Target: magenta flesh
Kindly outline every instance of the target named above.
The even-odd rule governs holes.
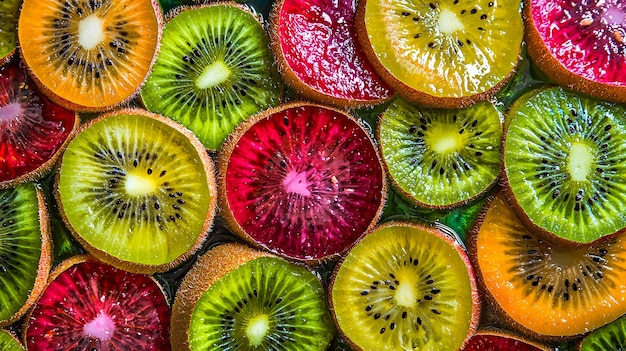
[[[353,120],[338,112],[315,106],[290,107],[260,120],[245,132],[234,148],[226,172],[226,195],[234,217],[244,231],[256,241],[274,252],[299,259],[313,260],[341,253],[363,233],[377,217],[384,191],[382,166],[370,136]]]
[[[517,339],[501,335],[478,334],[471,337],[471,338],[463,349],[463,351],[507,351],[511,350],[520,351],[541,351],[541,349]]]

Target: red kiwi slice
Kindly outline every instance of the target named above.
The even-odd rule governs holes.
[[[363,233],[375,224],[382,210],[386,191],[384,170],[372,138],[359,122],[345,112],[317,105],[302,103],[293,103],[264,111],[239,126],[225,145],[218,161],[219,174],[220,207],[227,222],[234,232],[251,242],[283,256],[301,260],[314,261],[342,253]]]
[[[503,320],[524,332],[540,336],[569,337],[589,332],[614,320],[626,312],[626,236],[619,235],[573,249],[569,247],[556,245],[539,237],[521,224],[501,192],[493,200],[472,237],[472,255],[483,286],[488,298],[502,315]]]
[[[515,102],[508,113],[509,126],[506,132],[503,152],[507,190],[514,206],[524,223],[537,230],[548,233],[567,242],[588,243],[626,228],[626,216],[622,215],[622,205],[626,200],[626,193],[622,190],[626,185],[626,144],[621,141],[626,132],[626,106],[604,102],[581,96],[557,86],[535,90],[524,95]]]
[[[172,332],[171,342],[174,350],[324,350],[328,348],[334,331],[323,288],[318,277],[303,267],[239,244],[229,243],[215,247],[199,258],[182,282],[177,294],[172,313],[172,324],[177,326]]]
[[[403,194],[419,205],[436,208],[448,208],[466,204],[482,194],[495,183],[502,169],[501,154],[502,130],[501,115],[491,102],[481,102],[464,109],[444,110],[426,110],[410,104],[399,97],[393,101],[381,115],[378,132],[382,157],[391,180]]]
[[[268,35],[256,16],[244,6],[231,3],[218,3],[197,8],[182,9],[165,24],[160,52],[153,68],[140,94],[147,109],[174,119],[192,130],[207,148],[217,150],[235,126],[253,114],[279,103],[281,88],[280,78],[273,64],[274,59],[269,48]]]
[[[615,351],[626,350],[626,318],[622,317],[592,332],[584,337],[579,345],[578,350],[581,351]]]
[[[11,324],[21,318],[33,305],[44,289],[50,270],[52,258],[48,213],[42,192],[32,183],[26,183],[13,188],[0,190],[0,326],[5,326]]]
[[[11,58],[17,46],[17,26],[20,8],[23,0],[4,0],[0,2],[0,20],[0,65],[4,64],[7,60]]]
[[[85,255],[80,255],[64,261],[55,270],[45,290],[26,321],[24,334],[28,350],[58,350],[165,351],[169,350],[170,311],[167,299],[160,285],[150,276],[131,273],[110,266]]]
[[[356,8],[356,2],[352,0],[279,0],[274,4],[270,31],[273,51],[276,55],[280,70],[287,83],[301,94],[314,100],[343,107],[351,107],[373,105],[384,101],[391,97],[392,92],[386,83],[377,76],[361,49],[357,44],[354,24]]]
[[[620,102],[626,102],[626,40],[626,2],[619,0],[568,1],[562,0],[525,0],[524,5],[528,53],[538,66],[547,76],[561,85],[598,98]]]
[[[457,350],[475,332],[480,314],[480,301],[471,265],[467,255],[457,242],[442,232],[434,228],[399,222],[387,222],[372,231],[355,244],[335,269],[331,282],[330,293],[331,311],[341,334],[358,350]]]
[[[62,158],[56,181],[56,194],[63,218],[77,239],[95,256],[112,265],[133,272],[150,273],[169,270],[190,257],[202,244],[212,223],[216,205],[215,177],[212,163],[205,149],[191,132],[172,120],[140,109],[126,109],[107,114],[85,124],[78,135],[70,142]]]
[[[552,349],[547,346],[543,345],[528,340],[524,337],[516,335],[508,331],[490,328],[488,329],[481,330],[473,335],[467,342],[461,351],[508,351],[512,350],[517,351],[548,351]]]
[[[357,17],[357,34],[365,52],[376,70],[395,90],[409,101],[440,108],[459,108],[493,96],[512,76],[519,59],[524,28],[519,1],[495,0],[364,0],[358,2]]]
[[[9,331],[0,329],[0,350],[7,351],[24,351],[25,349],[19,340],[16,335]]]
[[[65,1],[51,0],[24,0],[18,24],[18,33],[21,53],[30,71],[45,93],[56,102],[72,109],[88,111],[109,109],[132,98],[143,82],[155,57],[160,38],[162,21],[159,4],[156,0],[69,0]]]
[[[16,59],[0,67],[0,188],[11,187],[21,183],[38,179],[53,166],[62,150],[78,127],[79,121],[76,113],[56,105],[40,94],[38,90],[32,85],[23,68]]]

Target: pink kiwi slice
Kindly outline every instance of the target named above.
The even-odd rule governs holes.
[[[0,188],[10,187],[14,185],[39,178],[45,170],[50,169],[71,136],[75,131],[79,123],[76,113],[56,105],[40,94],[28,79],[26,73],[19,63],[15,60],[0,67]]]
[[[133,350],[150,351],[170,350],[169,336],[170,312],[167,300],[161,288],[152,277],[123,271],[95,260],[88,256],[81,255],[72,258],[62,263],[56,270],[52,279],[26,322],[25,339],[29,350],[112,350],[129,351]]]
[[[263,112],[238,127],[224,148],[218,162],[220,172],[219,197],[226,221],[234,232],[251,242],[283,256],[311,262],[342,253],[363,233],[375,224],[381,212],[386,192],[385,177],[380,158],[370,135],[359,122],[345,112],[316,105],[304,104],[289,104]]]
[[[271,24],[272,48],[278,59],[280,69],[287,83],[304,95],[314,100],[341,106],[361,106],[379,103],[391,97],[393,91],[374,72],[365,55],[357,44],[354,24],[356,9],[355,0],[282,0],[277,2],[271,15]]]
[[[510,350],[521,351],[544,351],[551,350],[547,347],[527,340],[521,336],[517,336],[505,330],[487,329],[475,333],[466,343],[462,350],[463,351],[506,351]]]
[[[626,103],[626,2],[622,0],[601,0],[579,1],[551,0],[526,0],[525,6],[526,36],[529,54],[543,71],[551,78],[560,84],[599,98]]]

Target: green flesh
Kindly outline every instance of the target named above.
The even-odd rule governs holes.
[[[0,2],[0,60],[12,52],[16,48],[17,34],[17,26],[19,15],[19,9],[23,0],[4,0]]]
[[[304,268],[278,258],[262,257],[253,260],[237,268],[213,284],[199,299],[193,312],[189,335],[191,350],[326,350],[334,333],[323,289],[317,277]],[[250,327],[251,321],[255,323],[256,328]]]
[[[622,141],[626,128],[623,118],[626,114],[626,108],[620,105],[600,102],[555,87],[528,93],[514,103],[507,118],[509,123],[504,152],[506,174],[515,199],[531,221],[541,228],[562,238],[578,242],[587,243],[609,234],[615,233],[626,226],[626,218],[621,205],[626,201],[626,144]]]
[[[0,322],[9,319],[19,311],[27,300],[34,286],[38,273],[39,263],[42,251],[42,236],[39,212],[39,204],[35,186],[30,182],[15,188],[0,191]]]
[[[582,343],[580,346],[580,351],[621,351],[626,350],[626,318],[620,318],[615,321],[595,330],[584,338]]]
[[[25,350],[15,338],[8,332],[4,330],[0,330],[0,350],[5,351],[23,351]]]
[[[122,114],[108,117],[95,123],[75,137],[69,145],[62,159],[58,188],[59,196],[65,216],[77,234],[93,247],[125,261],[150,265],[159,265],[171,262],[190,249],[202,234],[202,228],[209,210],[210,193],[207,181],[207,175],[197,150],[187,137],[172,127],[152,118],[131,114]]]
[[[237,124],[258,112],[279,103],[280,83],[278,74],[273,66],[273,58],[269,48],[268,37],[263,28],[253,15],[237,7],[225,5],[215,5],[182,12],[168,22],[164,29],[160,52],[141,93],[144,103],[149,110],[165,115],[180,122],[194,132],[208,149],[218,149],[224,140]]]
[[[420,204],[436,207],[448,207],[465,203],[482,193],[495,182],[501,170],[500,147],[502,133],[500,115],[492,103],[485,102],[460,110],[421,110],[407,103],[403,100],[397,98],[382,115],[379,129],[380,141],[383,159],[395,184],[410,198]]]

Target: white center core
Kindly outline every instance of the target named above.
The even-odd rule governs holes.
[[[115,330],[115,322],[108,316],[104,313],[102,311],[97,317],[90,322],[84,325],[83,334],[104,341],[109,340],[112,336]]]
[[[414,286],[408,283],[400,283],[397,287],[394,297],[397,304],[406,307],[410,307],[415,305],[417,295]]]
[[[23,111],[22,106],[18,103],[10,103],[6,105],[1,107],[0,108],[0,122],[9,121],[21,115]]]
[[[97,16],[92,14],[79,22],[78,31],[78,42],[84,49],[89,50],[94,48],[103,41],[105,37],[102,28],[102,21]]]
[[[440,31],[445,34],[451,34],[458,30],[463,30],[464,26],[455,13],[445,8],[441,10],[439,16],[438,23]]]
[[[155,184],[149,178],[138,175],[131,174],[127,174],[125,182],[125,189],[128,194],[137,196],[149,194],[153,192],[156,188]]]
[[[266,315],[262,314],[255,317],[250,320],[246,329],[246,334],[252,346],[257,346],[261,344],[267,333],[269,329],[269,321]]]
[[[591,150],[585,145],[577,142],[573,142],[571,146],[570,152],[569,153],[567,169],[573,181],[585,181],[592,168],[594,159]]]
[[[220,61],[217,61],[206,67],[196,81],[196,86],[201,89],[204,89],[216,86],[221,83],[227,80],[231,72],[224,62]]]
[[[307,179],[305,172],[301,172],[289,171],[284,179],[283,184],[287,192],[291,193],[295,193],[304,196],[309,196],[312,194],[308,188],[310,184]]]
[[[457,149],[457,140],[454,135],[449,135],[447,136],[443,136],[437,140],[433,143],[433,150],[438,153],[441,154],[447,154]]]

